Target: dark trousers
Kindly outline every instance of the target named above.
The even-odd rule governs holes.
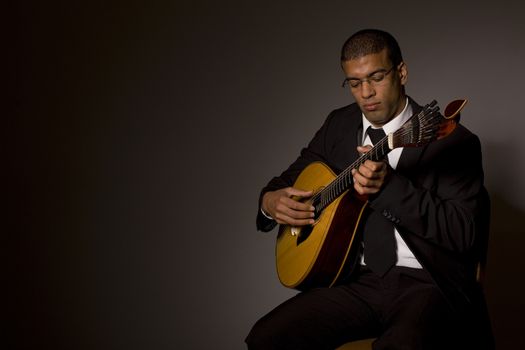
[[[348,341],[373,337],[378,337],[373,345],[373,349],[451,349],[463,347],[460,337],[462,334],[460,322],[439,290],[424,270],[402,267],[393,267],[383,278],[362,267],[347,283],[331,288],[317,288],[298,294],[277,307],[257,322],[246,339],[249,349],[334,349]]]

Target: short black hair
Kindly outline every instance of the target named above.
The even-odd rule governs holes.
[[[403,60],[400,48],[395,38],[387,32],[376,29],[365,29],[357,32],[347,39],[342,48],[341,55],[341,62],[343,62],[365,56],[371,54],[379,53],[386,48],[388,52],[388,56],[392,64],[397,67]]]

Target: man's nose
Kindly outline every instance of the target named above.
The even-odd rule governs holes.
[[[369,81],[362,81],[361,86],[361,92],[362,98],[366,99],[371,97],[375,95],[375,90],[372,85]]]

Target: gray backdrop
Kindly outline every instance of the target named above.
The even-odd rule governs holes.
[[[459,96],[470,100],[462,115],[463,123],[482,138],[487,185],[492,197],[493,216],[486,283],[486,292],[499,348],[523,348],[525,302],[523,281],[525,231],[521,219],[525,210],[524,189],[523,93],[525,50],[522,2],[505,0],[487,4],[446,1],[427,3],[420,1],[325,1],[307,5],[304,1],[260,2],[180,2],[153,3],[92,1],[16,5],[11,24],[13,43],[5,52],[13,59],[7,67],[9,83],[7,126],[8,173],[14,176],[7,186],[14,194],[6,214],[14,223],[5,236],[14,243],[8,263],[14,281],[6,288],[14,294],[8,302],[11,348],[103,349],[240,349],[253,322],[295,292],[280,286],[274,268],[274,235],[255,232],[258,190],[273,176],[286,168],[333,109],[352,102],[350,94],[339,86],[343,78],[339,65],[339,50],[345,39],[359,28],[376,27],[390,31],[400,42],[409,71],[408,93],[422,104],[436,98],[442,107]]]

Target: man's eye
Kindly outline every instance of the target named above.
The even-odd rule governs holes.
[[[369,78],[371,81],[378,82],[382,81],[384,79],[385,75],[384,73],[377,73],[373,75]]]
[[[358,87],[360,85],[361,81],[359,80],[350,80],[348,81],[350,86],[356,88],[354,87]]]

